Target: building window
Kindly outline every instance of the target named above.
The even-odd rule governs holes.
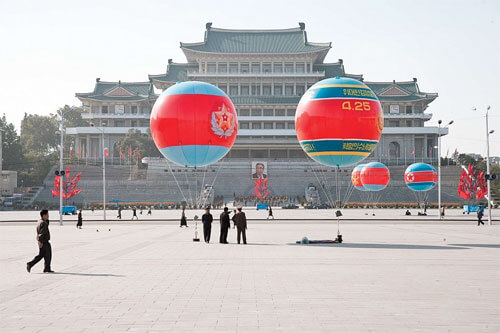
[[[266,150],[251,150],[250,153],[251,158],[268,158],[268,151]]]
[[[274,66],[274,72],[277,73],[282,73],[283,71],[283,67],[281,63],[275,63]]]
[[[232,73],[237,73],[238,71],[238,64],[236,63],[231,63],[229,66],[229,72]]]
[[[251,67],[251,72],[254,73],[260,73],[260,64],[252,64]]]
[[[278,129],[285,129],[285,122],[276,122],[275,124],[275,128]]]
[[[286,63],[285,66],[285,73],[293,73],[294,69],[293,68],[293,63]]]
[[[399,158],[400,156],[400,146],[398,142],[390,142],[389,147],[389,158]]]
[[[281,96],[282,94],[282,86],[278,84],[274,86],[274,95],[277,96]]]
[[[415,105],[415,113],[420,113],[424,112],[422,110],[422,106],[420,105]]]
[[[412,127],[412,121],[410,120],[406,120],[406,127]]]
[[[131,114],[137,114],[137,106],[133,105],[132,107],[131,105]]]
[[[292,96],[293,94],[293,85],[286,85],[285,88],[285,95],[288,96]]]
[[[285,116],[285,109],[276,109],[275,112],[275,116]]]
[[[263,65],[263,69],[262,67],[263,73],[269,73],[273,70],[271,70],[271,65],[270,63],[266,63],[264,64]]]
[[[227,94],[227,84],[223,83],[222,84],[218,84],[218,87]]]
[[[142,113],[145,114],[149,114],[150,112],[149,108],[147,107],[142,107]]]
[[[122,120],[115,120],[114,123],[114,127],[125,127],[125,122]]]
[[[106,127],[108,126],[108,121],[106,120],[102,120],[101,122],[101,126]]]
[[[273,129],[273,123],[271,122],[264,122],[264,129]]]
[[[399,105],[390,105],[389,108],[389,113],[392,114],[399,114],[400,112],[400,110]]]
[[[305,89],[304,86],[300,85],[297,85],[296,88],[296,95],[301,96],[305,93]]]
[[[102,106],[101,109],[101,113],[103,114],[107,114],[108,112],[108,106]]]
[[[240,109],[238,114],[240,115],[238,116],[250,116],[250,110],[248,109]]]
[[[249,129],[249,123],[247,122],[241,122],[239,126],[240,129]]]
[[[218,67],[219,73],[227,73],[227,64],[225,63],[220,63],[219,65],[218,63]]]
[[[262,116],[262,109],[252,109],[251,112],[251,116]]]
[[[399,127],[399,121],[395,120],[390,120],[388,124],[388,127]]]
[[[305,69],[304,64],[299,64],[301,63],[297,64],[296,65],[296,72],[299,73],[304,73],[305,71]]]
[[[243,73],[249,73],[249,64],[247,63],[243,63],[241,64],[240,65],[240,72]]]
[[[229,90],[229,94],[233,96],[238,95],[238,86],[235,86],[231,85]]]
[[[413,113],[413,109],[412,105],[407,105],[406,108],[406,113],[409,114]]]
[[[264,109],[264,116],[271,116],[272,118],[273,114],[273,110],[271,109]]]
[[[133,120],[131,122],[131,127],[137,127],[137,121]]]
[[[252,124],[252,129],[261,129],[261,123],[252,123],[251,126]]]
[[[241,88],[241,94],[239,95],[248,96],[249,94],[249,86],[247,85],[243,85],[239,88]]]
[[[288,122],[287,124],[287,128],[290,129],[295,129],[295,123],[293,122]]]
[[[98,106],[92,106],[92,113],[99,113],[100,109],[100,107]]]
[[[263,95],[266,96],[270,96],[271,94],[271,86],[267,85],[264,85],[263,88]]]
[[[216,64],[212,63],[210,63],[207,65],[207,69],[208,73],[216,73]]]
[[[287,109],[286,114],[288,116],[294,117],[295,115],[295,111],[297,110],[293,109]]]
[[[260,95],[260,86],[256,84],[252,84],[252,94],[253,96],[257,96]]]

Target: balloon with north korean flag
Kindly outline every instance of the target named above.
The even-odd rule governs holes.
[[[360,176],[361,171],[365,165],[364,164],[360,164],[353,168],[351,175],[351,181],[354,188],[361,191],[367,191],[367,190],[363,185],[361,181],[361,174]]]
[[[163,155],[170,161],[178,165],[188,167],[200,167],[209,165],[216,162],[225,156],[233,145],[236,138],[238,121],[234,106],[229,97],[220,89],[206,82],[192,81],[186,81],[172,86],[163,92],[154,104],[151,115],[150,128],[154,142]]]
[[[364,165],[360,173],[360,178],[364,188],[369,191],[380,191],[387,187],[389,183],[390,179],[390,173],[388,168],[383,163],[377,162],[371,162]]]
[[[326,79],[318,82],[308,89],[298,104],[295,119],[295,127],[298,140],[305,153],[316,161],[324,165],[341,167],[357,164],[370,155],[375,149],[383,131],[383,113],[381,105],[375,93],[364,83],[351,78],[340,77]]]
[[[428,164],[424,163],[414,163],[407,167],[404,174],[404,179],[407,186],[412,190],[417,192],[421,192],[430,190],[436,185],[437,181],[437,173],[436,169],[432,166]]]

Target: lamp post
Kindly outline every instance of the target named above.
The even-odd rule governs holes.
[[[488,176],[487,181],[487,185],[488,207],[488,225],[492,225],[491,210],[491,190],[490,181],[491,175],[490,175],[489,146],[489,135],[494,133],[494,130],[489,131],[488,114],[489,109],[490,111],[490,106],[487,106],[486,111],[485,120],[486,118],[486,130],[487,152],[487,174]]]
[[[487,105],[485,115],[486,131],[487,153],[486,165],[487,171],[486,169],[487,179],[487,190],[488,212],[488,225],[492,225],[491,214],[491,188],[490,179],[491,177],[490,172],[489,151],[489,135],[494,133],[494,130],[489,131],[488,113],[491,107]],[[471,110],[476,111],[475,107]]]
[[[105,146],[104,137],[104,129],[101,127],[95,126],[95,124],[91,123],[91,126],[94,127],[100,131],[102,135],[102,157],[103,175],[102,173],[103,181],[103,218],[105,222],[106,220],[106,176],[105,155],[105,151],[104,144]]]
[[[452,119],[446,126],[442,127],[441,128],[442,120],[438,120],[438,210],[439,218],[441,221],[443,217],[441,211],[441,129],[444,128],[448,128],[448,126],[452,125],[454,121]]]
[[[59,170],[59,183],[60,189],[59,198],[59,223],[62,227],[63,223],[63,180],[64,176],[63,169],[63,152],[64,132],[63,117],[63,113],[61,109],[60,120],[60,124],[59,128],[60,134],[60,149]]]

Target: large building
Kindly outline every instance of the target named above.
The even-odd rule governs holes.
[[[155,87],[163,90],[178,82],[193,80],[208,82],[217,86],[229,95],[236,107],[239,121],[239,130],[236,142],[229,154],[228,158],[305,158],[295,135],[294,120],[297,103],[306,90],[319,80],[332,77],[341,76],[364,80],[362,75],[346,73],[342,59],[332,63],[324,63],[325,58],[332,47],[330,43],[309,42],[303,22],[296,28],[276,30],[237,30],[214,28],[211,23],[207,23],[203,42],[181,43],[180,46],[187,59],[187,63],[177,63],[169,59],[166,74],[148,75]],[[384,109],[385,126],[381,140],[371,157],[391,164],[413,159],[432,162],[437,156],[436,148],[439,131],[437,127],[424,126],[425,122],[431,119],[432,114],[424,112],[438,94],[421,92],[414,78],[404,82],[379,82],[363,81],[376,93]],[[447,135],[447,129],[441,129],[440,135]]]

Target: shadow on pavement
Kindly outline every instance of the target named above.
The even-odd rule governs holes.
[[[68,275],[85,276],[89,276],[106,277],[124,277],[124,275],[105,274],[101,274],[83,273],[65,272],[55,272],[52,274],[57,275]]]
[[[468,249],[467,247],[457,246],[456,245],[452,246],[423,245],[397,244],[390,244],[360,243],[340,243],[327,244],[329,243],[321,244],[303,244],[291,243],[288,245],[297,245],[317,247],[317,246],[324,247],[354,248],[367,249],[395,249],[418,250],[459,250]],[[468,244],[463,244],[461,245],[465,246]]]
[[[500,248],[500,244],[449,244],[450,246],[454,246],[471,247],[476,247],[493,248]]]

